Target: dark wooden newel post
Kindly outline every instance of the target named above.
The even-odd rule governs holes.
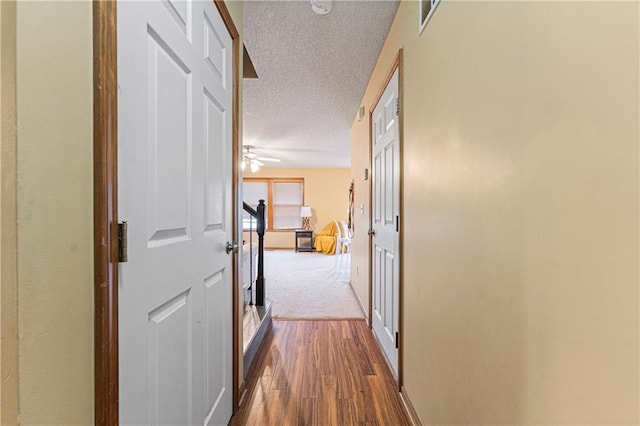
[[[258,246],[258,270],[256,282],[256,306],[264,306],[264,241],[265,227],[265,200],[259,200],[259,204],[257,207],[257,211],[258,215],[257,220]]]

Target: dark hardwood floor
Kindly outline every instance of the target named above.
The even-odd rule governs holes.
[[[325,321],[274,321],[272,330],[268,332],[256,362],[255,368],[247,379],[247,393],[239,410],[231,421],[230,425],[341,425],[410,425],[409,420],[398,395],[395,382],[371,331],[363,320]]]

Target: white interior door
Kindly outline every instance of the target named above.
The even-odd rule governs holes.
[[[373,208],[372,269],[372,300],[373,308],[372,323],[375,334],[395,374],[398,370],[398,351],[397,338],[399,319],[399,206],[400,199],[399,194],[400,159],[398,111],[397,107],[398,97],[398,71],[396,69],[372,115],[373,196],[372,201]]]
[[[120,423],[126,425],[156,425],[227,424],[232,412],[232,255],[226,253],[225,246],[232,236],[232,40],[212,0],[200,1],[155,1],[118,1],[118,27],[119,217],[129,223],[128,262],[121,264],[119,277]]]

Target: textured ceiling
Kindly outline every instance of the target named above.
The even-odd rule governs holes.
[[[350,127],[398,6],[397,1],[334,1],[332,9],[327,15],[317,15],[312,11],[309,1],[247,1],[244,5],[244,42],[256,68],[259,79],[244,79],[243,127],[244,145],[253,145],[259,155],[281,158],[278,167],[348,167],[350,163]]]

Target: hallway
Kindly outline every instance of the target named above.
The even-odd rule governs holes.
[[[351,425],[364,424],[401,425],[410,424],[396,390],[395,382],[371,331],[363,320],[323,321],[283,321],[273,320],[273,329],[267,333],[255,370],[246,378],[247,392],[239,410],[231,421],[231,425]]]

